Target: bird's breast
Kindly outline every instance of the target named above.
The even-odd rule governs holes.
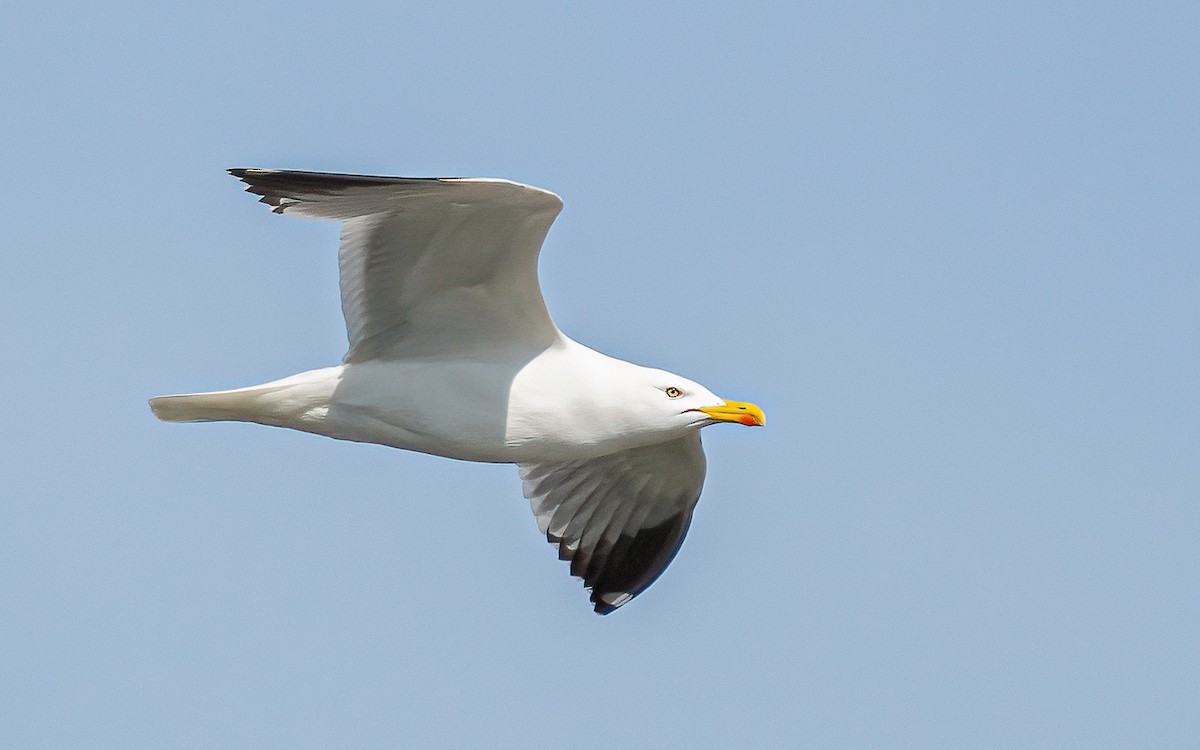
[[[618,412],[595,396],[604,389],[590,382],[578,356],[564,357],[552,350],[538,357],[491,361],[394,361],[376,360],[343,366],[322,430],[331,437],[379,444],[470,461],[519,463],[589,458],[651,442],[614,417]]]

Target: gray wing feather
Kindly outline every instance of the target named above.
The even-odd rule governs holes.
[[[570,561],[571,574],[584,579],[596,612],[607,615],[646,589],[662,574],[682,544],[704,481],[705,461],[698,431],[683,438],[660,444],[627,450],[594,459],[553,464],[527,464],[519,466],[526,496],[530,501],[540,528],[557,547],[561,558]]]
[[[411,178],[366,176],[281,170],[231,169],[233,173],[278,214],[343,221],[339,259],[342,303],[350,345],[344,361],[354,363],[379,358],[430,357],[472,349],[502,348],[507,351],[537,352],[554,342],[560,335],[546,310],[537,279],[537,261],[543,239],[563,203],[554,193],[504,180],[465,178]]]

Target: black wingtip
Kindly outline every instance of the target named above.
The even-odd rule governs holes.
[[[227,168],[227,173],[237,178],[246,184],[245,191],[260,196],[259,202],[269,206],[274,213],[282,214],[286,208],[285,197],[279,189],[279,186],[272,185],[272,182],[278,182],[280,178],[280,171],[254,168]]]
[[[248,185],[252,183],[251,173],[256,172],[262,172],[263,170],[252,168],[229,168],[225,171],[230,175],[240,180]]]

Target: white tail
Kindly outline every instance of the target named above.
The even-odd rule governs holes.
[[[194,422],[231,420],[238,421],[258,421],[257,417],[261,414],[261,403],[259,397],[262,391],[240,390],[163,396],[151,398],[149,404],[156,417],[166,422]]]
[[[335,367],[305,372],[265,384],[231,390],[155,397],[148,400],[152,411],[160,420],[172,422],[244,421],[313,431],[313,424],[323,419],[338,383],[342,367]]]

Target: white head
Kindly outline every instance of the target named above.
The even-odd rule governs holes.
[[[511,391],[507,436],[510,444],[550,443],[555,450],[572,451],[597,454],[669,440],[708,425],[724,421],[759,427],[766,421],[761,409],[753,404],[724,400],[698,383],[671,373],[618,360],[579,347],[566,356],[552,354],[536,361],[518,374]]]
[[[647,427],[658,425],[669,431],[684,431],[722,422],[732,422],[750,426],[761,426],[766,423],[762,409],[753,404],[722,399],[700,384],[678,375],[658,369],[637,367],[643,377],[629,380],[625,390],[636,392],[629,394],[626,404],[648,421]]]

